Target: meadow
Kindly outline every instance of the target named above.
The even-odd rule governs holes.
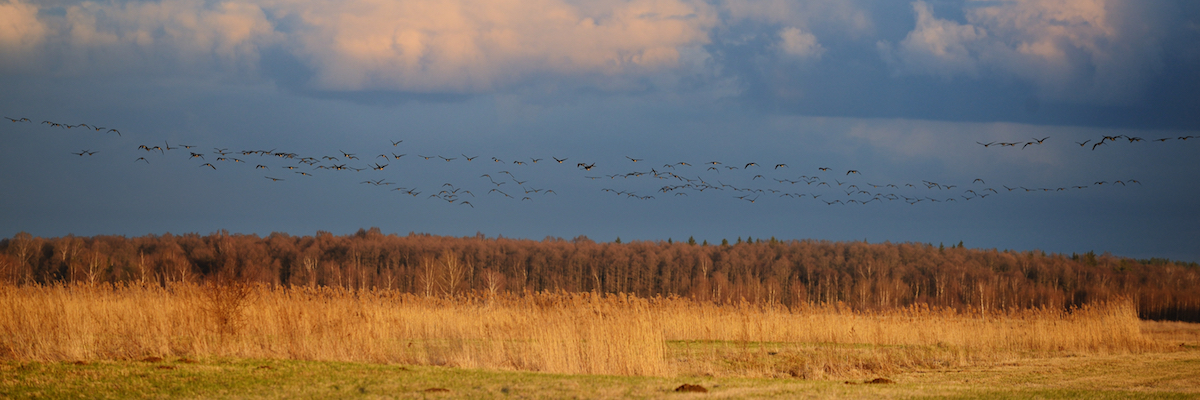
[[[705,303],[687,299],[577,293],[482,294],[456,297],[422,296],[384,290],[350,290],[330,288],[286,288],[232,283],[201,285],[30,285],[0,289],[0,359],[47,362],[63,361],[136,360],[147,358],[253,358],[382,363],[558,373],[639,376],[789,377],[812,379],[861,378],[923,368],[961,367],[1033,356],[1135,354],[1168,350],[1171,346],[1145,335],[1132,305],[1124,301],[1090,305],[1071,310],[1023,310],[1007,312],[970,313],[914,307],[875,312],[858,311],[835,304],[793,308]]]

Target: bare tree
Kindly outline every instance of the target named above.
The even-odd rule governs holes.
[[[487,292],[489,305],[494,299],[499,291],[503,286],[505,276],[501,273],[489,268],[483,271],[482,276]]]
[[[471,267],[470,263],[462,262],[458,256],[448,249],[442,255],[440,262],[443,269],[442,280],[442,287],[444,294],[452,298],[456,295],[458,287],[463,283]]]
[[[303,257],[302,263],[305,273],[308,279],[308,286],[315,287],[317,282],[317,269],[319,262],[317,258],[313,257]]]
[[[434,288],[437,286],[438,272],[437,268],[438,264],[432,257],[428,256],[421,257],[420,264],[421,268],[419,272],[420,276],[419,277],[421,286],[424,296],[428,297],[432,296]]]

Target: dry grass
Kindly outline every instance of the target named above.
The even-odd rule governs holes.
[[[985,316],[921,309],[907,309],[875,314],[855,312],[834,306],[799,310],[722,306],[677,299],[652,299],[582,294],[542,294],[494,298],[430,298],[390,292],[254,287],[242,294],[219,293],[237,287],[158,286],[9,286],[0,288],[0,359],[24,361],[129,360],[152,356],[200,358],[222,357],[375,362],[582,374],[672,376],[676,375],[837,377],[896,372],[908,368],[966,364],[1040,354],[1124,354],[1165,348],[1142,334],[1132,305],[1121,303],[1090,307],[1071,312],[1035,311]]]
[[[1151,338],[1156,341],[1177,345],[1184,347],[1200,348],[1200,324],[1174,321],[1142,321],[1142,331],[1144,335]]]

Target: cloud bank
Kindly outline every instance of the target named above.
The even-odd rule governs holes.
[[[471,94],[503,92],[532,85],[589,87],[607,91],[639,92],[656,82],[705,87],[728,94],[728,81],[756,81],[778,93],[821,93],[805,86],[814,81],[877,85],[908,77],[935,77],[951,86],[970,87],[963,82],[986,82],[993,87],[1006,87],[1011,81],[1034,89],[1040,101],[1098,105],[1135,105],[1163,80],[1164,59],[1181,51],[1163,46],[1183,42],[1175,32],[1198,24],[1196,15],[1178,17],[1179,9],[1194,10],[1168,1],[1096,0],[1056,0],[968,1],[960,8],[935,7],[917,0],[897,10],[896,5],[842,0],[237,0],[124,0],[48,2],[0,0],[0,70],[9,74],[98,77],[114,76],[229,77],[272,80],[279,71],[263,69],[264,60],[281,54],[295,61],[308,88],[323,91],[384,91],[439,94]],[[902,89],[863,87],[842,92],[871,94]]]

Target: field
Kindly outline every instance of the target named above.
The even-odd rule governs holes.
[[[1065,312],[1054,310],[972,313],[914,308],[874,313],[853,311],[835,304],[796,308],[707,305],[690,300],[557,293],[449,298],[415,296],[396,292],[269,288],[264,286],[227,285],[159,287],[134,285],[118,287],[77,285],[4,287],[0,292],[0,393],[16,397],[145,397],[152,396],[297,397],[509,397],[663,397],[683,383],[704,385],[714,397],[861,397],[958,396],[1061,397],[1200,396],[1200,330],[1194,324],[1138,321],[1130,303],[1106,303]],[[879,377],[896,383],[862,384]],[[424,392],[439,387],[450,392]]]

